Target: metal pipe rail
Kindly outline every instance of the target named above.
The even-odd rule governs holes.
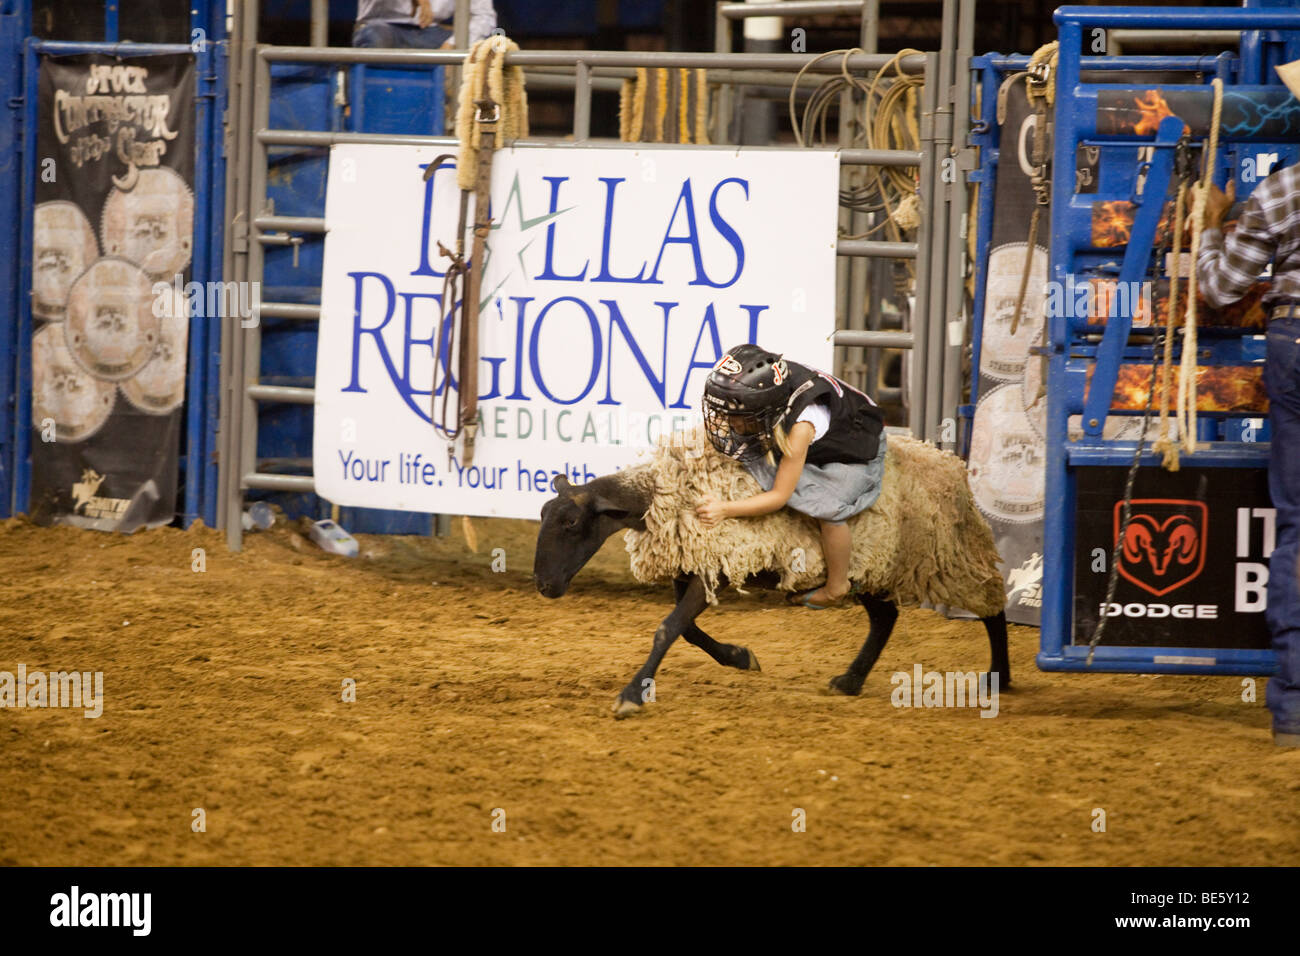
[[[266,215],[256,217],[253,221],[255,226],[259,229],[270,231],[320,233],[325,233],[325,219],[318,217],[299,217]]]
[[[371,145],[420,145],[455,148],[460,142],[453,137],[427,135],[381,134],[262,129],[254,133],[257,141],[268,146],[305,147],[325,147],[344,144]],[[907,167],[920,166],[923,156],[921,151],[844,148],[836,150],[827,148],[826,152],[837,152],[842,165],[870,165],[886,167]],[[701,152],[709,150],[737,152],[787,151],[788,147],[714,145],[680,146]],[[512,141],[507,148],[574,148],[573,142],[528,138]],[[656,144],[622,142],[618,140],[595,140],[600,148],[623,149],[645,149]],[[589,142],[585,148],[592,148]]]
[[[716,83],[724,81],[739,85],[783,85],[788,96],[791,75],[789,70],[758,70],[738,69],[724,66],[710,68],[709,72]],[[570,87],[576,75],[573,67],[532,67],[524,71],[526,81],[529,86],[538,78],[563,79]],[[606,67],[596,66],[591,68],[591,75],[597,79],[609,79],[622,80],[635,78],[636,69],[628,67]],[[801,88],[801,95],[810,95],[811,89]]]
[[[865,0],[777,0],[777,2],[735,3],[720,3],[717,7],[717,14],[728,19],[745,19],[759,17],[782,17],[795,14],[808,16],[834,14],[861,14]]]
[[[866,347],[886,349],[913,349],[915,340],[912,332],[839,329],[833,333],[832,340],[835,345],[854,347]]]
[[[1087,71],[1100,70],[1199,72],[1215,72],[1219,67],[1221,58],[1233,59],[1236,55],[1227,51],[1215,54],[1179,55],[1125,55],[1121,58],[1109,56],[1080,57],[1081,70]],[[1027,68],[1031,58],[1026,55],[992,55],[981,58],[1002,72],[1016,72]]]
[[[804,68],[816,73],[840,73],[842,66],[857,71],[877,71],[892,63],[893,55],[859,53],[843,58],[817,60],[817,55],[788,53],[745,53],[571,50],[567,51],[519,51],[506,54],[504,64],[514,66],[565,66],[655,68],[772,70],[794,72]],[[468,54],[464,51],[391,50],[273,46],[259,46],[256,51],[258,58],[269,62],[325,63],[449,66],[461,65]],[[925,55],[913,54],[898,60],[899,67],[904,73],[919,74],[925,71]]]
[[[1223,29],[1248,31],[1296,29],[1297,11],[1290,7],[1264,8],[1227,8],[1109,7],[1063,6],[1054,11],[1054,22],[1059,25],[1069,22],[1083,28],[1097,27],[1116,30]]]
[[[837,255],[852,257],[868,257],[917,259],[919,251],[919,244],[914,242],[906,242],[846,239],[838,239],[836,246]]]
[[[188,44],[142,43],[127,41],[101,43],[53,40],[33,40],[32,45],[33,52],[55,56],[66,55],[83,55],[89,53],[110,56],[125,57],[147,55],[185,55],[195,53],[194,47]]]
[[[259,314],[261,318],[274,318],[304,321],[318,321],[320,317],[320,306],[313,304],[274,302],[265,302],[260,305]]]
[[[293,404],[314,404],[315,398],[315,388],[255,384],[248,386],[247,393],[255,401],[288,403]]]
[[[253,490],[263,490],[300,493],[315,493],[314,477],[308,476],[283,475],[268,473],[249,473],[242,476],[240,483],[243,488]]]

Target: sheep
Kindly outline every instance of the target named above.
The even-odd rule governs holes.
[[[759,492],[758,485],[742,466],[716,452],[699,426],[661,440],[649,461],[577,486],[558,474],[551,486],[558,495],[543,506],[534,567],[535,586],[544,597],[560,598],[575,575],[614,532],[625,529],[632,574],[641,582],[673,581],[677,605],[656,631],[648,660],[614,700],[616,718],[641,713],[645,694],[665,653],[680,635],[722,664],[744,670],[760,670],[756,656],[746,648],[717,642],[695,624],[697,616],[716,600],[716,591],[731,582],[790,591],[817,586],[825,575],[816,522],[787,508],[762,517],[731,519],[709,530],[696,519],[695,506],[707,493],[731,500]],[[846,672],[830,680],[828,692],[856,697],[892,632],[899,606],[927,603],[964,609],[978,616],[986,628],[999,689],[1010,687],[1004,588],[991,530],[974,505],[962,460],[914,438],[889,436],[882,493],[873,507],[849,520],[854,540],[849,575],[871,623],[867,639]]]

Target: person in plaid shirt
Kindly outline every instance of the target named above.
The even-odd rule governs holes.
[[[1235,230],[1225,238],[1220,224],[1235,198],[1235,181],[1226,193],[1211,185],[1197,265],[1198,284],[1210,306],[1223,307],[1241,298],[1272,262],[1272,286],[1263,299],[1269,317],[1265,374],[1271,432],[1269,486],[1276,513],[1276,540],[1270,560],[1266,616],[1279,665],[1267,688],[1267,703],[1272,715],[1275,742],[1280,746],[1300,747],[1300,584],[1297,558],[1300,551],[1300,163],[1276,171],[1258,185],[1243,208]],[[1300,60],[1276,69],[1295,95],[1300,98]]]

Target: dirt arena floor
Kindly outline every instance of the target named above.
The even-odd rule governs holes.
[[[642,661],[672,590],[639,586],[628,576],[621,534],[610,541],[562,600],[544,600],[530,587],[534,523],[477,521],[478,554],[470,552],[459,529],[447,539],[364,537],[359,559],[329,557],[288,526],[248,536],[244,553],[231,556],[215,531],[164,529],[126,537],[33,526],[15,518],[0,527],[0,670],[103,670],[105,706],[98,720],[69,709],[0,709],[0,863],[8,865],[337,864],[878,864],[1239,865],[1300,863],[1300,753],[1272,746],[1260,680],[1258,702],[1246,703],[1240,678],[1048,675],[1034,669],[1037,630],[1012,628],[1014,692],[1001,695],[998,717],[982,720],[977,709],[904,709],[889,704],[895,671],[981,669],[989,659],[982,627],[921,611],[905,612],[862,697],[849,699],[819,693],[856,653],[867,624],[861,608],[818,612],[783,607],[777,595],[728,595],[700,623],[718,639],[750,646],[763,672],[726,670],[681,641],[659,672],[656,702],[631,721],[610,718],[611,701]],[[206,572],[192,571],[194,548],[205,550]],[[356,681],[356,702],[342,701],[344,679]],[[1093,832],[1094,809],[1105,810],[1106,832]],[[192,831],[195,807],[206,814],[206,832]],[[806,833],[791,830],[796,808],[806,814]],[[491,570],[495,548],[504,548],[505,572]]]

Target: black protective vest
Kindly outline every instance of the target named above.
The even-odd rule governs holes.
[[[823,465],[832,462],[867,464],[875,458],[879,449],[879,437],[883,428],[883,419],[880,409],[870,397],[829,374],[786,360],[793,389],[781,422],[787,434],[807,406],[818,401],[829,409],[830,424],[826,434],[809,446],[806,459],[809,464]]]

